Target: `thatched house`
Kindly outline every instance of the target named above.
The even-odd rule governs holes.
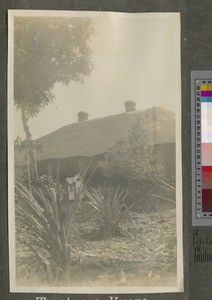
[[[42,137],[37,140],[41,145],[43,151],[36,154],[36,158],[38,162],[38,167],[39,175],[48,174],[52,176],[59,182],[63,183],[66,177],[72,176],[79,172],[81,174],[88,164],[103,159],[105,154],[116,145],[117,141],[126,141],[129,136],[129,131],[138,119],[144,128],[148,133],[156,148],[162,155],[167,168],[167,174],[174,174],[175,170],[175,117],[174,113],[160,107],[156,107],[140,111],[135,111],[135,102],[128,100],[125,104],[125,112],[119,114],[91,120],[88,120],[88,113],[82,111],[78,113],[78,122],[70,124]]]

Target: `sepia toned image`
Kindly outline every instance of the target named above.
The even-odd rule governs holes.
[[[41,11],[10,10],[9,14],[8,113],[8,155],[10,279],[10,291],[15,292],[85,293],[136,293],[179,292],[183,291],[181,141],[180,33],[180,13],[138,13],[134,14],[105,12]]]

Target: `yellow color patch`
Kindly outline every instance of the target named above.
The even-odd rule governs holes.
[[[201,87],[201,91],[212,91],[212,84],[206,84],[208,85],[204,84],[206,85],[201,85],[200,89]]]

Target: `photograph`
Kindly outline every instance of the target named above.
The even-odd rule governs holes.
[[[181,143],[181,28],[180,13],[130,13],[90,11],[8,10],[8,191],[10,292],[90,294],[135,293],[164,293],[183,292],[182,178]]]

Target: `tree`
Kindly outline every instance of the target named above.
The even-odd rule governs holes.
[[[170,176],[167,172],[167,162],[170,162],[158,149],[153,143],[155,141],[154,132],[149,126],[145,128],[145,124],[142,123],[138,116],[134,126],[129,131],[128,139],[124,141],[119,140],[116,144],[106,155],[104,161],[99,162],[99,171],[103,178],[106,185],[116,184],[120,184],[128,188],[129,192],[128,201],[134,205],[136,201],[136,208],[148,211],[164,208],[173,208],[176,204],[176,198],[175,177]],[[176,160],[174,156],[172,160]]]
[[[150,211],[154,210],[156,206],[155,202],[159,203],[158,198],[151,196],[159,194],[161,198],[166,196],[164,191],[161,191],[161,181],[165,180],[164,174],[165,172],[164,163],[153,144],[154,140],[150,128],[145,129],[138,115],[138,117],[134,125],[129,131],[128,139],[124,141],[119,140],[113,148],[106,154],[105,159],[99,163],[99,171],[106,180],[105,181],[106,186],[113,184],[125,186],[129,191],[127,199],[127,203],[139,209]],[[150,195],[152,200],[150,200]]]
[[[16,108],[21,111],[23,126],[25,132],[27,144],[26,152],[30,165],[31,175],[34,180],[38,177],[31,133],[28,126],[27,122],[30,118],[34,117],[46,106],[53,102],[54,98],[53,90],[55,83],[60,83],[63,85],[68,85],[72,82],[79,83],[83,83],[85,77],[89,76],[93,68],[91,61],[92,53],[89,47],[89,40],[94,32],[93,26],[90,18],[69,17],[15,17],[14,24],[14,101]]]
[[[163,164],[160,158],[156,153],[154,145],[152,144],[151,137],[148,131],[145,131],[142,126],[140,119],[138,118],[135,123],[135,125],[131,128],[129,132],[129,136],[127,141],[118,141],[113,149],[112,149],[107,153],[105,161],[100,163],[100,168],[102,171],[103,175],[115,181],[123,182],[125,184],[132,182],[141,184],[142,183],[146,185],[151,185],[155,184],[156,180],[163,178],[164,169],[163,168]]]

